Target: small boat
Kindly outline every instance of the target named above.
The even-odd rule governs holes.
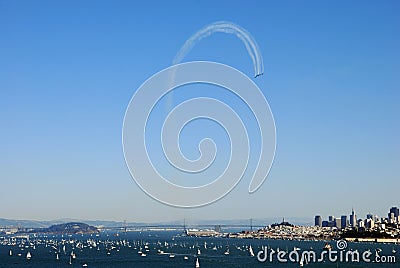
[[[188,260],[188,256],[184,256],[184,260]]]
[[[199,248],[198,247],[197,254],[197,255],[201,255],[201,252]]]
[[[196,258],[196,262],[195,266],[196,268],[200,268],[200,265],[199,260],[200,259]]]
[[[142,252],[141,257],[146,257],[147,256],[144,252],[143,254]]]
[[[12,250],[10,248],[9,255],[10,256],[14,255],[13,254]]]
[[[325,243],[324,248],[323,246],[323,250],[325,250],[329,251],[333,248],[332,247],[329,243]]]
[[[169,258],[175,258],[175,254],[171,253],[169,256]]]
[[[26,255],[26,259],[28,260],[32,259],[30,258],[32,257],[30,252],[28,251]]]
[[[229,255],[230,254],[229,249],[228,247],[227,249],[224,253],[224,255]]]
[[[396,252],[395,248],[393,247],[392,249],[392,253],[395,254]]]
[[[85,267],[89,266],[85,263],[81,266]]]
[[[56,260],[59,260],[59,256],[57,252],[56,255]]]

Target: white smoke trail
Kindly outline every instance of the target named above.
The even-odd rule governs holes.
[[[199,30],[186,41],[175,57],[173,61],[173,65],[180,63],[195,45],[198,42],[204,38],[209,36],[217,32],[232,34],[236,35],[244,44],[253,62],[254,68],[255,77],[262,75],[264,70],[262,56],[258,46],[251,34],[241,27],[231,22],[224,21],[220,21],[208,25]]]

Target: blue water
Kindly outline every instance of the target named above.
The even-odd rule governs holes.
[[[256,257],[251,257],[248,248],[251,244],[255,255],[266,245],[269,249],[291,251],[295,247],[305,250],[313,249],[317,254],[321,252],[326,242],[321,241],[299,241],[244,239],[209,238],[182,237],[176,232],[131,232],[124,234],[102,233],[98,236],[93,235],[55,236],[51,235],[45,236],[30,237],[30,243],[17,238],[15,245],[10,245],[10,236],[4,236],[0,238],[0,267],[81,267],[85,264],[89,267],[195,267],[197,257],[201,267],[300,267],[299,263],[278,263],[276,256],[271,264],[269,261],[259,262]],[[357,249],[361,252],[370,249],[373,253],[369,259],[374,259],[376,250],[379,250],[379,256],[395,256],[397,263],[366,263],[361,260],[357,263],[335,262],[309,263],[303,267],[400,267],[400,246],[391,244],[365,243],[348,243],[347,249]],[[71,250],[76,256],[70,265]],[[88,245],[88,239],[96,243],[96,247]],[[30,260],[25,259],[28,251],[33,255]],[[141,248],[146,257],[144,257],[137,253]],[[336,249],[336,241],[330,242],[334,250]],[[223,254],[229,248],[230,255]],[[172,253],[175,257],[171,258],[169,253]],[[56,252],[59,256],[59,260],[56,259]],[[197,255],[199,247],[201,254]],[[159,254],[161,250],[166,254]],[[8,255],[11,249],[12,256]],[[73,243],[65,242],[73,240]],[[63,248],[66,244],[64,253]],[[391,252],[395,249],[396,253]]]

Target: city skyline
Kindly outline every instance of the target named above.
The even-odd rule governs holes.
[[[344,229],[348,227],[352,228],[363,227],[370,229],[374,227],[374,223],[383,221],[383,222],[391,224],[400,224],[400,210],[398,206],[394,206],[389,209],[389,213],[385,216],[370,213],[366,214],[365,219],[361,217],[356,218],[358,217],[353,207],[350,215],[341,214],[338,218],[330,214],[327,218],[327,220],[323,220],[322,215],[316,215],[314,218],[314,226],[325,227],[335,227],[339,229]],[[346,217],[349,216],[349,218]]]
[[[373,1],[328,3],[317,1],[298,2],[294,1],[248,3],[223,1],[147,3],[96,1],[0,1],[1,62],[0,67],[0,121],[2,125],[0,148],[1,218],[43,220],[66,218],[153,222],[180,219],[234,219],[298,217],[313,219],[316,214],[328,212],[332,215],[342,215],[344,208],[353,207],[359,215],[388,213],[386,208],[399,207],[400,124],[397,116],[400,112],[400,83],[398,78],[400,67],[400,18],[398,14],[400,3],[393,1],[378,3]],[[277,143],[275,159],[268,177],[258,191],[248,195],[249,177],[245,177],[226,197],[210,205],[194,209],[177,209],[157,202],[141,191],[126,169],[121,142],[122,122],[129,101],[139,86],[151,76],[170,65],[179,49],[190,36],[205,25],[221,20],[232,21],[249,31],[258,43],[264,59],[264,74],[253,79],[253,65],[244,45],[235,36],[219,33],[203,39],[182,61],[208,60],[231,65],[247,75],[259,86],[269,103],[276,123]],[[182,149],[190,159],[198,156],[197,144],[202,129],[207,129],[220,146],[221,153],[229,151],[223,131],[205,122],[183,133]],[[234,105],[241,103],[235,99],[225,96],[223,91],[206,88],[200,93],[215,96]],[[176,103],[198,91],[186,91],[174,95]],[[160,138],[154,133],[154,142]],[[198,178],[200,182],[211,178]]]

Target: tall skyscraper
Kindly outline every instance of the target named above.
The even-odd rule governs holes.
[[[357,219],[356,215],[354,211],[354,209],[352,209],[352,214],[350,216],[350,226],[353,228],[357,227]]]
[[[341,218],[341,228],[344,229],[348,226],[348,222],[347,217],[346,215],[342,215]]]
[[[398,222],[399,220],[399,208],[397,207],[392,207],[389,212],[388,217],[389,215],[389,220],[390,218],[390,216],[393,212],[394,218],[394,222]]]
[[[315,226],[323,227],[322,226],[322,219],[320,215],[316,215],[318,216],[315,216]]]
[[[335,217],[333,216],[329,216],[328,219],[329,222],[331,222],[335,221]]]

